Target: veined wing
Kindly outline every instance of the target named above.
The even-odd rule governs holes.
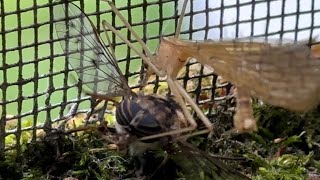
[[[320,102],[320,59],[313,58],[311,52],[310,48],[305,45],[294,43],[290,44],[272,43],[270,41],[267,43],[251,41],[245,42],[235,40],[227,43],[221,43],[222,51],[211,54],[210,60],[208,59],[207,64],[211,66],[220,75],[237,85],[246,88],[253,95],[257,96],[266,102],[273,105],[284,107],[291,110],[298,111],[304,111],[309,110]]]
[[[305,111],[309,110],[320,103],[320,59],[313,56],[309,47],[305,45],[297,43],[284,43],[281,41],[271,42],[270,40],[266,41],[251,39],[245,41],[242,39],[226,41],[215,41],[211,40],[205,41],[189,41],[170,38],[164,38],[162,43],[165,50],[175,48],[171,54],[176,56],[175,59],[180,60],[184,60],[189,57],[193,57],[203,64],[211,67],[219,75],[257,97],[272,105],[279,106],[295,111]]]
[[[212,157],[205,152],[198,149],[190,144],[186,142],[178,141],[177,143],[178,145],[175,153],[171,157],[176,164],[179,168],[182,176],[181,179],[202,179],[229,180],[249,180],[249,178],[231,167],[225,164],[221,160]]]
[[[101,38],[98,34],[93,24],[81,9],[72,3],[66,3],[64,4],[58,4],[53,7],[54,11],[55,26],[57,35],[61,39],[60,43],[64,51],[68,57],[68,63],[77,74],[75,78],[82,83],[85,91],[90,94],[95,94],[108,97],[120,96],[124,96],[131,92],[127,82],[122,73],[114,57],[105,46]]]

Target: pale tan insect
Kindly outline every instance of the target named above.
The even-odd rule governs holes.
[[[161,38],[159,49],[156,56],[152,56],[142,41],[140,43],[144,48],[148,57],[152,60],[152,65],[143,54],[139,54],[149,66],[146,77],[146,79],[154,72],[161,77],[167,77],[167,81],[173,93],[177,98],[180,104],[184,103],[182,97],[192,106],[208,129],[198,133],[208,132],[212,130],[212,125],[186,92],[175,79],[179,71],[191,57],[197,59],[201,64],[209,66],[219,75],[236,85],[237,89],[236,94],[237,102],[236,113],[234,117],[235,128],[241,132],[256,130],[256,124],[252,112],[250,96],[252,95],[259,98],[269,104],[283,107],[295,111],[303,112],[309,110],[319,103],[320,99],[320,60],[312,57],[310,49],[306,45],[290,43],[286,44],[280,42],[274,43],[253,39],[245,41],[241,40],[219,41],[193,41],[181,40],[177,38],[182,21],[181,18],[175,38]],[[185,113],[190,122],[191,126],[181,131],[183,132],[190,131],[195,129],[197,125],[189,114],[185,107]],[[103,24],[116,33],[112,26],[105,23]],[[130,26],[123,17],[123,21],[130,30]],[[140,39],[135,34],[135,38]],[[112,10],[116,11],[115,6]],[[130,42],[126,43],[130,46]],[[122,14],[116,13],[120,16]],[[134,33],[131,28],[131,32]]]
[[[175,77],[190,57],[197,59],[201,64],[209,66],[219,75],[236,85],[237,89],[236,96],[238,100],[234,122],[236,129],[243,131],[251,131],[256,129],[256,125],[253,117],[253,113],[251,108],[250,95],[257,97],[269,104],[286,108],[293,111],[304,112],[309,110],[319,103],[320,99],[320,60],[316,58],[319,50],[319,46],[313,46],[311,51],[306,45],[295,43],[268,42],[255,39],[250,39],[246,41],[241,40],[219,41],[194,41],[182,40],[175,38],[162,38],[160,44],[158,55],[153,62],[157,68],[166,72],[168,76]],[[152,73],[152,69],[149,69],[148,75]]]
[[[203,64],[212,67],[215,72],[236,85],[238,102],[234,119],[236,128],[241,131],[250,131],[255,129],[250,101],[250,95],[257,97],[269,104],[286,108],[293,111],[304,112],[310,110],[320,102],[320,60],[311,55],[311,51],[307,46],[300,44],[286,44],[258,42],[251,41],[243,42],[235,40],[231,41],[186,41],[173,38],[163,38],[160,44],[158,61],[154,63],[159,69],[164,69],[168,67],[162,65],[164,61],[172,61],[181,62],[180,64],[170,68],[167,72],[171,72],[173,76],[182,66],[182,62],[186,61],[189,57],[193,57]],[[174,68],[176,72],[169,71]]]

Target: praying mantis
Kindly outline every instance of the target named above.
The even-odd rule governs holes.
[[[212,68],[216,73],[232,83],[237,87],[236,92],[237,103],[234,118],[234,128],[240,132],[251,132],[257,130],[255,119],[254,120],[251,100],[251,96],[255,96],[269,104],[282,107],[292,111],[303,112],[310,110],[320,102],[320,60],[311,54],[315,51],[311,51],[306,45],[295,43],[273,42],[254,38],[245,40],[240,39],[215,41],[211,40],[203,41],[194,41],[178,39],[181,24],[187,1],[185,0],[175,37],[171,38],[161,38],[158,51],[155,55],[151,55],[146,46],[134,32],[130,26],[117,10],[112,3],[108,2],[114,11],[121,19],[141,45],[146,53],[146,56],[139,54],[146,63],[147,61],[148,68],[144,82],[146,82],[149,76],[154,73],[161,77],[165,77],[173,94],[177,97],[179,104],[183,104],[183,98],[188,102],[198,115],[208,129],[198,133],[212,132],[213,128],[210,122],[200,110],[190,97],[177,81],[176,77],[178,73],[187,62],[188,58],[194,58],[202,64]],[[190,127],[183,130],[192,131],[198,126],[184,107]],[[102,24],[116,34],[116,30],[111,25],[104,21]],[[125,42],[132,48],[129,42]],[[316,50],[320,48],[313,48]]]

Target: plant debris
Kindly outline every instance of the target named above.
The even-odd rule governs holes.
[[[253,179],[306,179],[319,177],[320,167],[320,120],[320,107],[311,112],[304,114],[293,113],[277,107],[255,103],[254,112],[258,122],[259,132],[250,134],[239,134],[232,132],[232,113],[218,112],[213,118],[217,128],[214,135],[210,138],[204,136],[191,138],[189,142],[192,146],[174,143],[165,149],[154,152],[145,153],[144,158],[151,163],[147,164],[146,174],[149,179],[176,179],[180,178],[191,179],[226,179],[222,172],[235,172],[230,174],[245,179],[249,177]],[[105,134],[101,133],[101,126],[98,131],[86,131],[79,133],[68,133],[57,131],[53,131],[40,137],[36,142],[30,142],[22,141],[21,154],[17,155],[15,150],[8,150],[0,164],[0,178],[5,179],[109,179],[131,179],[135,177],[135,160],[122,151],[118,151],[116,146],[112,148],[112,144]],[[228,179],[233,179],[229,174]]]

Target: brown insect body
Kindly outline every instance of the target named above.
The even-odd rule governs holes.
[[[295,111],[303,112],[309,110],[319,103],[320,99],[320,60],[310,57],[310,53],[309,47],[297,44],[291,45],[273,45],[266,43],[253,42],[227,41],[220,42],[218,41],[188,41],[171,38],[163,38],[160,45],[159,52],[159,58],[162,62],[167,60],[181,62],[180,64],[175,63],[176,67],[170,66],[166,66],[169,68],[166,72],[174,77],[183,65],[183,60],[186,61],[188,57],[192,57],[196,59],[201,63],[212,67],[216,73],[237,86],[248,90],[250,94],[255,96],[270,104],[283,107]],[[170,53],[169,49],[174,52],[169,55],[161,52],[162,49]],[[158,67],[162,69],[167,67]]]

